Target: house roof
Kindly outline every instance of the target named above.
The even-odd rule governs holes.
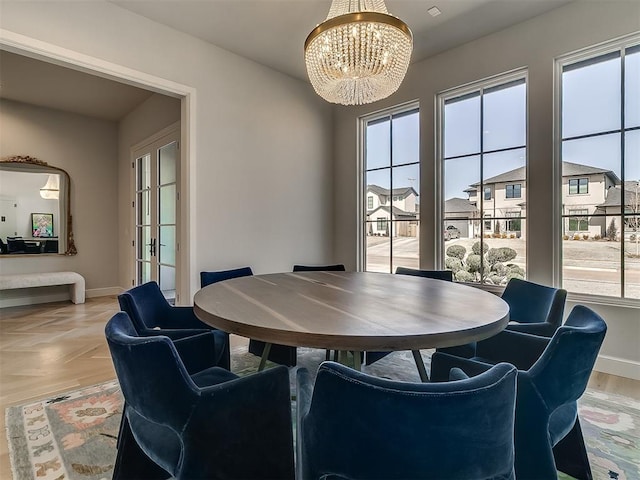
[[[640,207],[640,182],[636,181],[624,181],[625,193],[625,205],[633,208],[635,206],[636,213],[640,213],[637,211]],[[608,189],[605,201],[597,207],[620,207],[621,203],[622,191],[621,186],[615,186]]]
[[[466,199],[454,197],[445,201],[444,208],[445,213],[464,212],[474,212],[478,211],[477,207]]]
[[[404,199],[412,193],[416,196],[419,195],[413,187],[405,187],[392,189],[391,192],[389,189],[373,184],[367,186],[367,191],[370,191],[378,195],[393,196],[402,196]]]
[[[407,219],[414,219],[418,216],[416,212],[408,212],[398,208],[394,206],[392,209],[392,214],[396,217],[407,217]],[[379,206],[375,209],[367,212],[367,215],[370,215],[374,213],[379,210],[382,210],[389,213],[390,209],[389,206]]]
[[[563,169],[562,176],[565,177],[573,176],[597,174],[601,173],[609,176],[615,184],[621,183],[619,179],[611,170],[574,163],[568,162],[563,162]],[[483,182],[484,184],[499,183],[504,183],[518,181],[524,181],[526,177],[525,167],[520,167],[487,179]],[[479,182],[472,185],[472,187],[480,185]]]

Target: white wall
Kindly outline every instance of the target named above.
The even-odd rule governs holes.
[[[391,106],[418,99],[420,104],[422,170],[421,175],[421,267],[432,268],[436,265],[436,238],[433,234],[436,222],[435,171],[435,99],[438,92],[522,67],[527,67],[529,73],[528,88],[529,126],[529,174],[527,185],[531,207],[527,209],[527,230],[536,234],[528,243],[528,279],[545,284],[553,284],[554,252],[552,189],[553,155],[553,73],[554,57],[640,30],[640,1],[577,1],[530,20],[411,65],[407,77],[399,91],[390,98],[372,105],[355,108],[340,107],[336,109],[334,129],[335,141],[334,174],[335,196],[334,225],[336,260],[355,268],[357,249],[356,217],[357,141],[357,117]],[[608,306],[604,315],[610,329],[601,353],[632,362],[635,377],[640,379],[640,309]],[[598,366],[613,373],[630,372],[619,361]]]
[[[3,2],[0,26],[7,30],[194,88],[196,92],[195,164],[191,166],[195,175],[194,222],[191,227],[196,239],[195,250],[191,252],[195,267],[191,273],[191,295],[197,290],[199,269],[220,269],[250,264],[257,273],[290,270],[295,262],[320,263],[332,261],[332,151],[331,108],[315,95],[310,85],[144,18],[106,2]],[[239,195],[244,199],[240,204],[227,202]]]
[[[75,256],[43,256],[0,257],[0,272],[5,273],[27,273],[57,271],[75,271],[85,276],[87,290],[110,288],[118,286],[117,267],[118,250],[117,246],[118,216],[114,206],[117,202],[117,125],[112,122],[6,100],[0,100],[0,156],[19,155],[30,155],[67,171],[71,179],[71,210],[75,243],[79,253]]]
[[[133,223],[135,219],[134,210],[131,205],[132,188],[131,147],[145,140],[166,127],[180,121],[181,107],[179,99],[158,94],[154,94],[120,121],[118,127],[118,153],[119,157],[118,188],[118,201],[119,223],[118,239],[119,251],[119,284],[124,289],[131,287],[133,267],[135,252],[131,244],[133,236]]]

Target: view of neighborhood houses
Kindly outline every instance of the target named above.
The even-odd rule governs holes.
[[[640,47],[625,49],[624,60],[620,51],[565,66],[562,75],[562,160],[561,209],[558,213],[562,219],[562,286],[571,292],[640,299]],[[445,266],[454,271],[456,280],[503,284],[513,277],[526,277],[526,238],[535,242],[535,232],[527,232],[527,209],[536,208],[535,198],[527,198],[527,161],[535,163],[536,159],[527,159],[526,140],[526,84],[524,76],[514,79],[513,75],[502,83],[495,81],[445,97],[441,112],[442,144]],[[403,171],[411,158],[398,152],[418,151],[418,135],[403,135],[410,144],[397,145],[403,126],[394,115],[367,123],[365,164],[366,270],[392,272],[398,266],[419,267],[419,207],[418,160],[412,160],[413,173]],[[417,111],[413,127],[417,130]],[[549,196],[554,188],[550,181]]]

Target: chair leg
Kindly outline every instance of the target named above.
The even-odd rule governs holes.
[[[557,470],[567,474],[579,480],[592,480],[592,474],[578,417],[577,416],[574,425],[570,432],[553,448],[553,452]]]
[[[167,479],[172,477],[167,472],[150,459],[147,456],[138,445],[130,429],[129,423],[123,413],[123,419],[120,426],[120,430],[118,438],[118,445],[112,480],[154,480]]]

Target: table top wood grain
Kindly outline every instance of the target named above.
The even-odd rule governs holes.
[[[194,311],[201,320],[214,327],[231,333],[271,343],[341,350],[370,351],[412,350],[460,345],[492,336],[505,328],[509,319],[509,306],[499,297],[479,289],[455,283],[412,276],[366,272],[300,272],[247,276],[213,284],[198,291],[194,299]]]

